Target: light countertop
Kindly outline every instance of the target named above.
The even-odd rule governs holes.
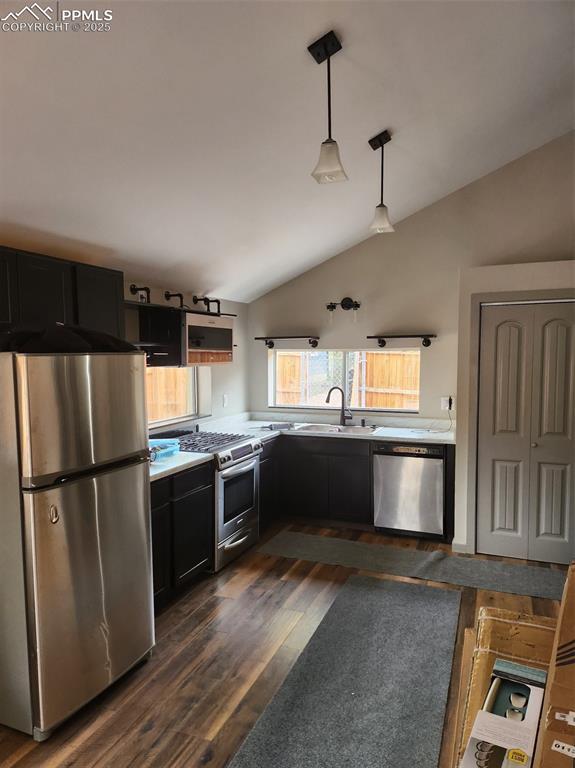
[[[150,478],[152,481],[169,476],[212,460],[214,454],[191,452],[180,452],[173,456],[155,461],[150,464]]]
[[[226,431],[251,437],[256,437],[264,441],[271,440],[281,434],[296,437],[322,437],[328,439],[347,439],[381,441],[406,441],[411,443],[455,444],[455,433],[451,431],[401,427],[378,427],[374,432],[361,434],[290,429],[274,431],[264,428],[269,424],[274,422],[264,421],[245,420],[226,424]],[[180,452],[174,456],[154,462],[150,465],[150,477],[152,481],[169,476],[212,460],[214,454],[208,453],[200,453]],[[217,432],[223,429],[209,424],[202,425],[202,432]],[[302,426],[302,423],[294,423],[294,427]]]
[[[455,435],[453,431],[443,429],[439,430],[418,428],[380,426],[373,432],[360,433],[332,432],[305,430],[295,429],[311,422],[293,423],[295,428],[277,431],[271,431],[265,428],[271,421],[239,421],[232,431],[266,440],[280,434],[300,437],[304,436],[325,437],[329,439],[354,439],[384,441],[405,441],[417,443],[455,444]],[[201,431],[218,431],[215,429],[205,429]]]

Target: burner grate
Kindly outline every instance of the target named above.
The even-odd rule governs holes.
[[[249,439],[249,436],[239,434],[227,433],[196,432],[184,437],[180,437],[180,450],[190,452],[211,453],[215,450],[240,441]]]

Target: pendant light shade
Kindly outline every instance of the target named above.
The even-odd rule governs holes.
[[[321,144],[319,160],[311,175],[318,183],[323,184],[344,181],[348,179],[342,165],[337,142],[332,138],[331,99],[331,56],[342,48],[341,44],[334,32],[331,31],[308,47],[308,50],[318,64],[327,62],[328,128],[328,138]]]
[[[386,205],[381,203],[375,208],[375,215],[370,228],[373,233],[377,234],[395,232],[394,228],[389,218],[388,209]]]
[[[336,141],[332,139],[328,139],[321,144],[319,160],[315,168],[311,174],[316,181],[321,184],[348,180],[347,176],[341,162],[338,145]]]
[[[380,187],[380,201],[375,210],[375,215],[370,227],[370,230],[375,234],[390,233],[395,231],[389,217],[388,208],[383,202],[384,166],[384,147],[391,139],[390,133],[386,130],[368,141],[373,150],[381,149],[381,164]]]

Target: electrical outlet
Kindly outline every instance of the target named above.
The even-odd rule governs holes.
[[[455,400],[453,396],[445,396],[441,398],[441,410],[449,411],[453,410],[454,406],[454,402]]]
[[[228,406],[228,396],[227,394],[223,394],[222,397],[222,407],[225,408]]]

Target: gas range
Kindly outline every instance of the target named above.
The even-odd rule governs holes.
[[[259,535],[259,475],[260,463],[259,456],[263,448],[261,439],[235,433],[191,432],[182,428],[159,434],[155,437],[178,438],[181,451],[190,452],[213,453],[216,467],[215,476],[215,532],[214,571],[218,571],[258,541]]]
[[[155,436],[165,438],[178,438],[180,445],[180,451],[187,452],[213,453],[218,469],[234,465],[260,453],[262,449],[262,444],[260,440],[246,435],[230,433],[204,432],[200,431],[192,432],[185,430],[172,430]]]

